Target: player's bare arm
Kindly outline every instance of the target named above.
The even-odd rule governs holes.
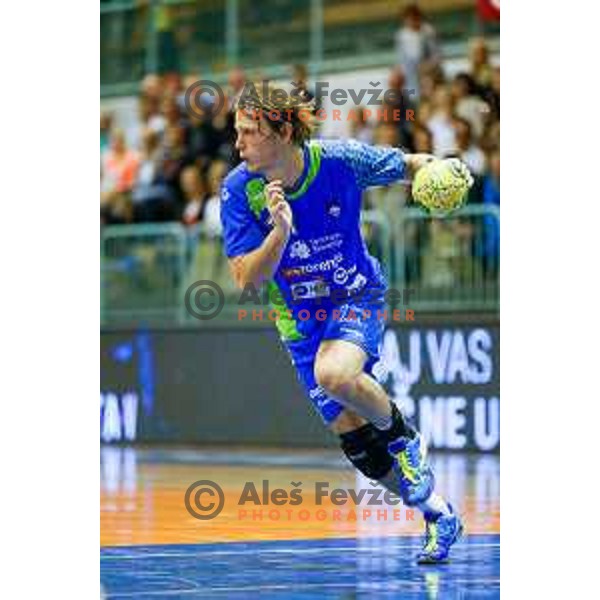
[[[261,246],[256,250],[248,254],[230,259],[229,261],[235,283],[239,288],[243,288],[250,283],[258,287],[264,282],[272,279],[274,274],[278,267],[292,230],[292,213],[289,205],[285,199],[281,181],[270,182],[266,187],[267,205],[274,227]]]

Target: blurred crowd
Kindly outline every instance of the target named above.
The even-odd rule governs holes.
[[[141,83],[138,99],[138,119],[133,131],[125,132],[113,124],[113,115],[106,113],[101,114],[101,224],[110,224],[178,221],[190,227],[202,222],[206,231],[218,236],[221,229],[219,215],[219,188],[224,176],[239,160],[235,150],[233,103],[244,87],[247,77],[242,69],[234,68],[229,72],[225,100],[227,109],[214,116],[197,105],[192,115],[185,107],[184,96],[186,88],[201,78],[199,74],[185,77],[177,73],[147,75]],[[412,152],[432,153],[439,157],[459,156],[469,167],[476,180],[469,198],[469,203],[500,206],[500,69],[492,64],[485,38],[473,38],[469,44],[468,68],[450,78],[445,74],[443,54],[437,43],[435,31],[416,5],[403,10],[395,41],[397,60],[390,68],[388,88],[398,90],[396,104],[386,106],[376,119],[367,117],[363,107],[356,111],[360,118],[352,122],[349,135],[364,142],[394,146]],[[430,278],[430,285],[449,285],[451,281],[440,276],[440,257],[455,254],[462,244],[484,273],[496,275],[499,250],[499,227],[494,218],[484,217],[477,233],[467,221],[456,220],[427,227],[414,226],[404,233],[404,244],[431,248],[429,262],[436,267],[428,270],[426,257],[406,266],[406,277]],[[399,198],[408,203],[410,191],[405,185],[370,191],[366,206],[384,211],[394,224]],[[293,82],[310,92],[306,68],[296,64],[290,72]],[[413,110],[414,120],[393,120],[391,116],[398,107],[403,115],[407,109]]]

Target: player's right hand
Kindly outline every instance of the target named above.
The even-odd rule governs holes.
[[[293,217],[291,209],[288,203],[285,199],[281,182],[277,180],[269,183],[265,187],[265,192],[267,196],[267,206],[271,216],[274,225],[286,238],[290,235],[292,228]]]

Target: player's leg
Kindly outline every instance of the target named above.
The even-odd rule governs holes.
[[[426,457],[427,452],[426,445],[420,434],[406,422],[381,385],[365,371],[366,361],[378,358],[378,350],[383,331],[382,323],[373,319],[348,321],[330,323],[325,333],[326,340],[321,342],[315,361],[315,378],[321,388],[344,406],[352,408],[371,423],[381,434],[387,445],[387,451],[393,457],[399,478],[400,494],[406,504],[421,509],[427,522],[427,544],[420,558],[424,562],[439,562],[446,559],[450,547],[461,533],[462,525],[449,504],[434,492],[434,478]],[[345,436],[353,436],[352,431]],[[378,474],[377,480],[384,476]]]
[[[316,357],[315,366],[315,377],[317,382],[329,396],[334,398],[343,405],[352,409],[365,418],[381,431],[385,432],[390,441],[389,450],[398,463],[404,501],[411,506],[424,502],[433,492],[433,475],[426,461],[426,446],[420,435],[407,424],[399,410],[395,407],[381,385],[365,372],[365,367],[368,357],[364,349],[356,344],[354,340],[339,339],[322,341]],[[344,336],[349,331],[345,327]]]
[[[298,378],[309,398],[327,426],[335,433],[339,435],[342,449],[352,464],[366,476],[371,479],[377,480],[404,499],[408,503],[403,476],[398,477],[395,458],[389,451],[389,442],[403,426],[414,435],[414,430],[406,424],[397,408],[390,403],[391,426],[388,430],[378,428],[330,396],[317,381],[315,375],[315,361],[321,341],[319,336],[286,344],[297,372]],[[446,543],[450,538],[443,530],[439,536],[439,521],[443,515],[432,510],[428,503],[438,503],[436,495],[430,494],[425,503],[417,504],[428,520],[433,515],[437,524],[435,528],[428,526],[427,547],[427,561],[438,562],[444,559],[452,542]],[[366,356],[361,355],[359,363],[363,369],[367,366]],[[433,550],[438,553],[435,559],[431,559]],[[347,373],[355,373],[355,364]],[[374,365],[374,355],[369,362]],[[460,522],[452,515],[453,522]],[[375,339],[370,334],[368,339]]]
[[[401,498],[403,491],[396,474],[395,461],[388,449],[390,441],[387,432],[380,430],[350,409],[344,409],[329,425],[329,429],[340,438],[342,450],[353,466],[368,478],[375,480]],[[462,525],[459,518],[447,504],[438,496],[431,494],[427,501],[416,506],[423,512],[426,523],[425,545],[417,559],[420,564],[446,562],[450,548],[458,538],[462,530]],[[432,510],[430,504],[441,504],[442,511]]]

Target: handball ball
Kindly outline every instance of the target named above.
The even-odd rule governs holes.
[[[462,205],[473,182],[467,167],[459,159],[451,159],[443,160],[435,159],[426,164],[417,171],[412,184],[412,193],[414,200],[432,212],[445,213],[455,210]]]

